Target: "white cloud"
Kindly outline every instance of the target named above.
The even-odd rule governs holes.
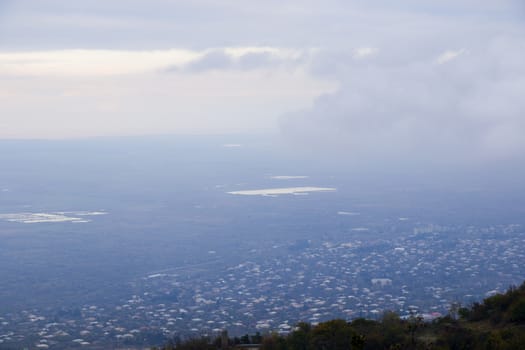
[[[0,74],[4,75],[27,76],[88,76],[134,74],[144,73],[164,68],[173,65],[183,65],[201,57],[202,53],[194,52],[187,50],[177,49],[173,50],[153,51],[129,51],[107,50],[67,50],[20,52],[0,52]]]
[[[448,62],[456,59],[460,56],[468,53],[469,52],[465,49],[463,48],[455,51],[451,50],[446,51],[437,57],[435,61],[438,64],[444,64]]]
[[[248,71],[234,70],[217,70],[205,71],[195,74],[185,71],[168,73],[155,71],[143,73],[116,75],[42,75],[5,78],[0,83],[0,138],[50,138],[179,133],[222,133],[275,131],[276,119],[283,113],[308,106],[315,97],[334,89],[334,83],[312,78],[303,70],[271,69],[257,69]]]
[[[353,57],[356,59],[361,59],[376,55],[379,51],[379,49],[378,48],[368,47],[360,47],[362,48],[358,48],[353,51]]]
[[[18,52],[0,52],[0,75],[25,76],[99,76],[130,74],[139,74],[164,70],[170,68],[184,69],[184,67],[201,60],[211,53],[218,52],[227,59],[237,62],[250,55],[268,55],[273,59],[283,61],[293,61],[302,55],[298,50],[267,47],[226,47],[218,49],[208,49],[197,51],[181,49],[138,51],[110,50],[65,50]],[[263,62],[256,68],[265,68]]]

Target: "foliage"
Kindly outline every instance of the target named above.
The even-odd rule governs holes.
[[[252,336],[246,335],[230,341],[230,347],[240,344],[259,343],[261,350],[360,350],[385,349],[394,350],[399,349],[427,350],[464,349],[525,350],[525,283],[518,288],[512,287],[505,293],[486,298],[482,303],[475,303],[469,308],[457,306],[451,314],[431,322],[425,322],[415,314],[405,320],[392,312],[386,312],[380,320],[376,321],[359,318],[349,322],[339,319],[332,320],[313,325],[303,322],[298,323],[293,331],[285,335],[274,333],[263,335],[257,334]],[[214,342],[205,337],[178,343],[167,344],[162,350],[215,350],[220,348],[220,342]]]
[[[504,294],[498,294],[485,299],[482,303],[474,303],[470,309],[465,308],[460,311],[460,315],[466,320],[475,322],[477,321],[488,320],[493,324],[499,324],[516,323],[521,324],[525,323],[525,281],[519,288],[512,287]]]

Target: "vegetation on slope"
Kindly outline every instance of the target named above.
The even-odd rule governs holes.
[[[314,326],[303,322],[299,323],[294,331],[286,335],[272,333],[262,336],[258,335],[229,338],[229,346],[233,347],[241,344],[260,343],[260,350],[341,350],[358,349],[362,350],[375,349],[482,349],[507,350],[525,349],[525,281],[521,286],[511,288],[504,294],[500,294],[487,298],[480,303],[474,303],[471,307],[452,310],[448,316],[429,322],[424,322],[420,317],[414,316],[404,320],[392,312],[386,312],[379,322],[360,318],[349,322],[338,319],[320,323]],[[164,350],[215,350],[220,347],[221,339],[200,338],[179,342],[172,341],[160,349]]]

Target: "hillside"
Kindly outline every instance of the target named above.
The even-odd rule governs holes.
[[[394,312],[386,312],[379,322],[360,318],[349,322],[337,319],[313,325],[306,323],[299,323],[293,332],[286,335],[273,334],[248,336],[229,338],[229,347],[246,348],[246,344],[261,344],[253,347],[262,350],[335,350],[360,349],[364,350],[381,349],[484,349],[513,350],[525,349],[525,282],[519,287],[512,287],[504,294],[494,295],[468,307],[453,307],[448,316],[425,323],[422,318],[415,315],[407,319],[402,319]],[[160,349],[169,350],[176,348],[182,350],[213,350],[221,347],[221,339],[200,338],[183,341],[172,341]]]

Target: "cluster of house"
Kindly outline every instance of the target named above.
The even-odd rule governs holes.
[[[136,294],[116,305],[85,305],[74,312],[58,314],[41,310],[28,310],[15,314],[0,315],[0,344],[17,344],[26,343],[38,348],[83,347],[99,346],[103,344],[152,344],[155,339],[162,341],[166,336],[215,335],[227,328],[234,336],[248,333],[273,331],[288,333],[299,320],[314,323],[336,318],[352,319],[359,317],[378,318],[388,309],[403,316],[417,314],[428,320],[448,312],[451,303],[459,302],[464,304],[481,299],[496,292],[502,292],[510,285],[520,283],[525,273],[525,233],[518,227],[502,226],[488,228],[463,227],[459,228],[423,227],[403,236],[374,239],[366,239],[365,233],[344,239],[313,242],[299,249],[290,250],[285,254],[254,254],[253,259],[228,267],[221,274],[202,273],[190,276],[182,274],[154,274],[140,279]]]

